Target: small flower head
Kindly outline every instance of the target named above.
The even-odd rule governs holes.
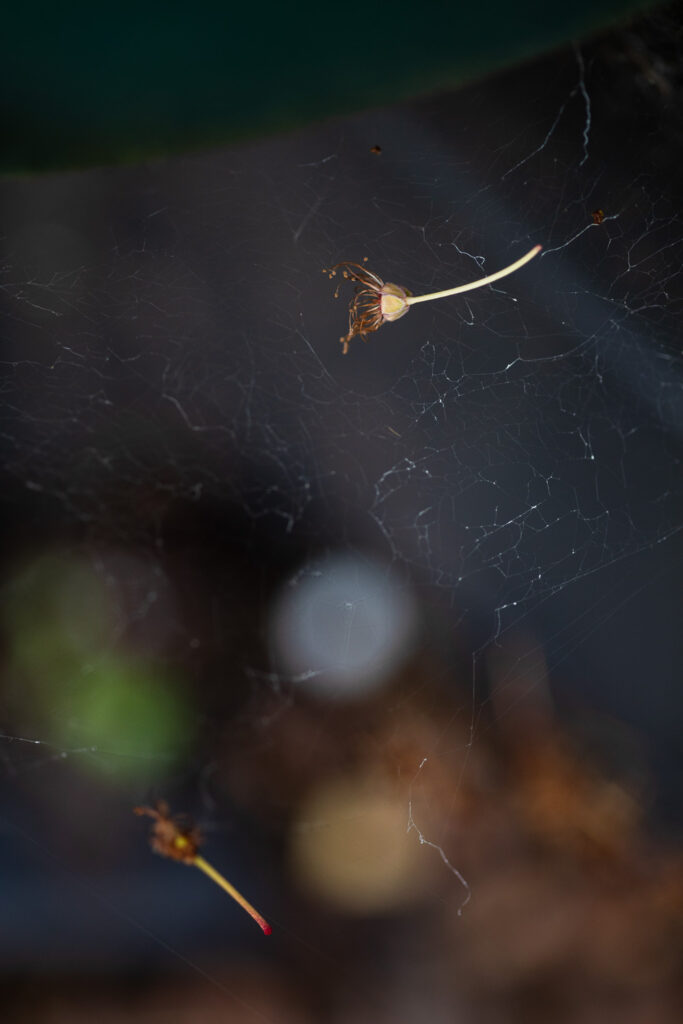
[[[393,322],[397,320],[407,313],[409,309],[407,298],[410,293],[400,286],[390,283],[385,283],[380,291],[380,310],[382,314],[383,322]]]
[[[194,826],[181,817],[171,816],[168,805],[162,801],[158,801],[156,808],[146,807],[135,807],[135,813],[139,815],[146,815],[152,818],[154,822],[150,837],[150,845],[153,851],[163,856],[190,864],[194,863],[202,840],[199,830]]]
[[[336,271],[341,267],[343,277],[357,284],[349,309],[349,332],[339,340],[343,346],[343,354],[347,353],[351,339],[357,335],[365,339],[366,335],[379,329],[383,323],[397,320],[409,311],[407,300],[409,292],[397,285],[383,282],[378,276],[360,264],[349,262],[340,262],[326,272],[332,277],[336,275]]]
[[[169,806],[163,801],[158,801],[155,808],[144,806],[134,808],[134,813],[151,817],[154,823],[151,830],[150,845],[154,852],[199,869],[236,901],[256,922],[266,935],[271,934],[272,930],[269,924],[231,883],[205,860],[198,852],[203,838],[198,829],[182,816],[171,816]]]
[[[385,282],[361,264],[350,262],[340,262],[326,272],[330,278],[335,277],[337,269],[342,268],[343,277],[357,284],[349,309],[349,332],[340,339],[343,346],[343,354],[347,353],[351,339],[356,336],[364,337],[369,333],[376,331],[385,323],[397,320],[407,313],[411,305],[459,294],[491,284],[518,270],[536,256],[541,250],[542,246],[536,245],[527,253],[505,268],[478,280],[436,292],[417,296],[401,286]]]

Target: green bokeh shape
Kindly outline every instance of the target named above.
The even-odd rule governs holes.
[[[7,587],[3,613],[9,648],[9,709],[21,723],[23,731],[66,752],[78,750],[94,755],[81,763],[87,767],[124,780],[164,773],[171,762],[182,755],[188,743],[187,708],[179,687],[159,665],[111,648],[112,604],[101,579],[96,576],[87,562],[62,551],[40,557],[28,566]]]
[[[283,131],[334,115],[353,112],[443,90],[597,30],[647,5],[635,0],[576,0],[568,6],[542,0],[522,0],[515,4],[494,0],[487,4],[425,0],[419,4],[368,2],[350,6],[315,2],[248,4],[199,0],[193,3],[126,2],[105,6],[74,0],[65,4],[15,4],[4,13],[0,45],[0,170],[21,170],[119,162]]]
[[[185,732],[183,723],[186,718],[185,710],[169,682],[148,666],[134,664],[128,661],[112,660],[100,663],[87,677],[87,682],[71,706],[78,730],[85,742],[96,747],[99,753],[106,756],[107,769],[128,776],[140,774],[141,762],[160,761],[159,769],[168,768],[167,757],[178,757],[184,745]],[[148,775],[148,763],[143,770]]]

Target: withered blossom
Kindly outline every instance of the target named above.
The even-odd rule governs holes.
[[[331,279],[340,269],[345,279],[355,282],[357,286],[349,306],[349,332],[340,338],[344,355],[348,352],[349,344],[353,337],[360,336],[365,340],[367,334],[377,331],[384,323],[398,320],[408,312],[411,305],[469,291],[494,282],[512,273],[530,261],[543,248],[538,244],[522,257],[502,270],[474,282],[437,292],[415,296],[406,288],[389,282],[385,283],[380,277],[363,265],[356,262],[341,261],[326,271]]]
[[[171,816],[169,806],[163,801],[159,801],[155,808],[144,806],[134,808],[134,814],[150,816],[154,820],[150,840],[150,846],[154,852],[189,865],[197,867],[237,902],[256,922],[266,935],[272,934],[271,927],[249,902],[218,872],[197,852],[202,841],[201,832],[185,818],[180,816]]]

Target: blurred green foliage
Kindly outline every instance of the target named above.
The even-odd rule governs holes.
[[[67,751],[84,750],[94,755],[81,763],[124,781],[166,772],[171,761],[184,750],[187,738],[187,711],[179,689],[161,666],[126,649],[117,634],[117,610],[103,582],[84,561],[59,551],[39,558],[22,571],[7,588],[3,617],[9,653],[4,695],[16,730]]]
[[[105,5],[69,0],[64,4],[16,4],[4,11],[0,39],[0,171],[16,171],[131,160],[294,128],[311,121],[442,90],[597,30],[645,5],[637,0],[576,0],[568,6],[538,0],[481,4],[425,0],[418,5],[371,0],[352,5],[314,3],[244,4],[198,0],[194,3],[125,2]]]

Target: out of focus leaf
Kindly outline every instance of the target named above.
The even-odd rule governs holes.
[[[570,5],[548,4],[546,0],[476,4],[426,0],[418,5],[370,0],[356,5],[324,4],[310,0],[272,5],[204,1],[182,4],[151,2],[104,5],[74,0],[66,4],[17,4],[3,14],[0,44],[0,170],[12,171],[132,160],[209,144],[237,140],[300,126],[315,120],[441,90],[588,33],[644,5],[636,0],[576,0]]]

